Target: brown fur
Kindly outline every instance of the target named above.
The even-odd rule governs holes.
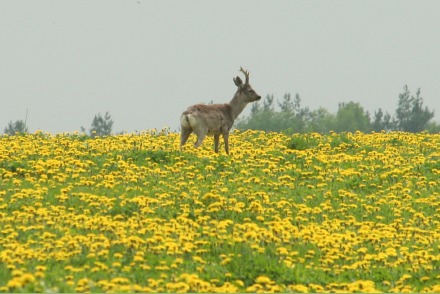
[[[219,138],[222,134],[225,144],[225,150],[228,155],[229,153],[228,136],[231,129],[236,118],[243,110],[248,103],[260,100],[261,98],[252,88],[249,84],[249,72],[244,71],[241,67],[240,71],[243,72],[246,78],[245,85],[238,76],[233,79],[237,87],[237,91],[233,98],[229,103],[208,105],[202,104],[197,104],[190,107],[182,113],[181,120],[181,140],[180,144],[181,148],[186,142],[193,131],[197,136],[197,142],[193,145],[197,148],[201,145],[206,135],[214,135],[214,150],[218,153]]]

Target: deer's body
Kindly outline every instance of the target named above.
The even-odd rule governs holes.
[[[214,104],[212,105],[198,104],[189,107],[186,111],[184,111],[181,117],[181,125],[186,128],[197,129],[197,125],[198,127],[207,129],[207,135],[220,135],[226,131],[228,131],[231,129],[233,122],[231,107],[229,104]]]
[[[238,89],[232,100],[228,103],[207,105],[203,104],[198,104],[191,106],[183,112],[180,119],[181,125],[181,148],[186,142],[193,131],[197,136],[197,142],[193,145],[197,148],[201,145],[206,135],[214,135],[214,150],[218,153],[219,138],[222,134],[225,144],[225,151],[229,155],[229,146],[228,142],[229,132],[232,127],[235,120],[248,103],[262,99],[252,88],[249,84],[249,73],[245,71],[241,68],[240,70],[244,73],[246,80],[244,84],[238,76],[233,79]]]

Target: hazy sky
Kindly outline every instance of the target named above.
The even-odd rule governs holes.
[[[31,132],[41,130],[54,133],[73,132],[83,126],[88,129],[95,114],[109,112],[115,121],[113,130],[130,132],[167,127],[178,131],[180,113],[192,104],[213,101],[217,103],[229,102],[236,90],[232,78],[239,74],[238,69],[242,66],[251,72],[250,83],[260,95],[274,94],[280,100],[286,92],[300,94],[303,105],[315,109],[322,106],[335,113],[339,102],[356,101],[372,113],[380,107],[394,114],[399,95],[406,83],[414,94],[420,86],[425,105],[436,111],[436,121],[440,120],[440,1],[405,1],[401,0],[369,1],[157,1],[132,0],[42,1],[0,0],[0,134],[9,122],[24,119],[28,109],[27,123]]]

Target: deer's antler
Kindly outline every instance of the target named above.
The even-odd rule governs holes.
[[[242,67],[240,67],[240,71],[244,74],[246,79],[245,84],[249,84],[249,71],[245,71]]]

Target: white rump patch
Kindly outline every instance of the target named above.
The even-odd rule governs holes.
[[[189,128],[194,129],[197,125],[197,117],[191,114],[186,114],[188,115],[182,115],[180,119],[181,125],[184,128]]]

